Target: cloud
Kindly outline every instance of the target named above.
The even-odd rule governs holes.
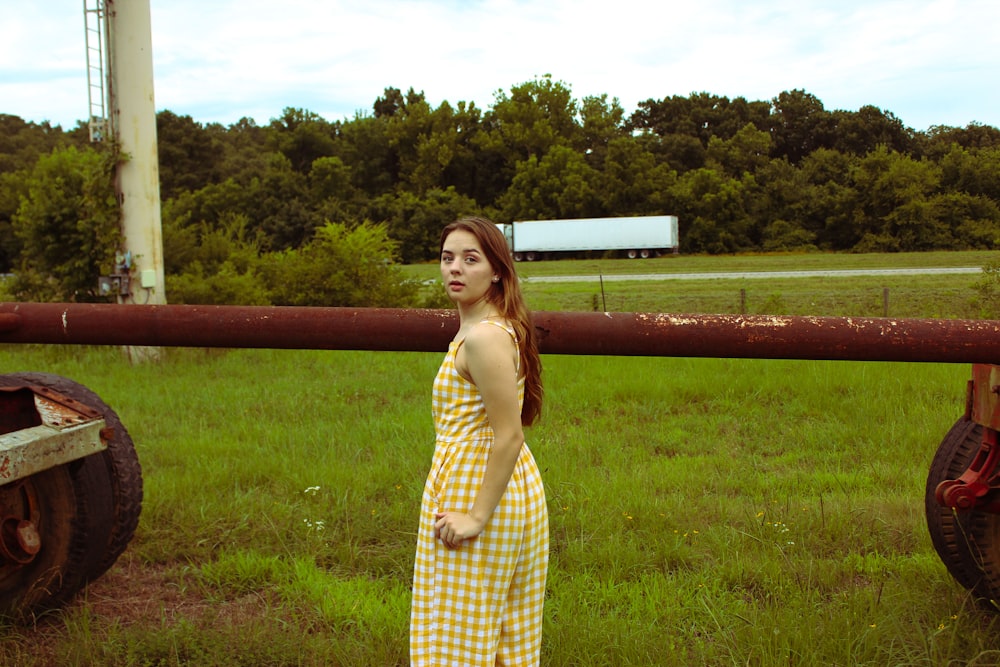
[[[305,108],[333,120],[368,111],[387,86],[423,91],[431,103],[473,101],[483,109],[491,105],[497,92],[548,73],[571,87],[576,97],[605,94],[618,99],[629,113],[640,101],[699,92],[767,101],[785,90],[806,89],[831,109],[855,110],[868,103],[893,112],[915,130],[934,124],[964,125],[976,121],[1000,126],[1000,56],[992,33],[1000,23],[1000,2],[943,0],[901,2],[893,0],[790,1],[704,0],[698,3],[578,0],[327,0],[287,0],[279,5],[261,0],[151,0],[157,106],[207,122],[231,123],[246,115],[263,124],[287,107]],[[5,1],[0,41],[0,112],[68,124],[87,115],[82,12],[78,1],[56,0],[38,3]]]

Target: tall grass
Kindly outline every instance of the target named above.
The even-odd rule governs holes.
[[[929,543],[922,512],[924,479],[936,446],[962,410],[969,369],[962,365],[707,359],[585,357],[544,356],[547,401],[542,422],[527,433],[547,486],[552,550],[543,650],[544,665],[986,665],[1000,662],[997,617],[978,609],[946,572]],[[410,579],[420,494],[434,444],[428,392],[439,354],[255,350],[165,350],[161,363],[132,366],[113,348],[0,345],[0,369],[56,372],[88,385],[114,407],[130,430],[144,468],[146,498],[138,534],[119,564],[69,607],[33,628],[3,628],[0,663],[31,665],[406,665]],[[129,607],[135,582],[145,582]]]

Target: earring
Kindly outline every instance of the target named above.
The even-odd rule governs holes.
[[[494,276],[492,280],[493,283],[495,283],[499,282],[499,278],[498,276]]]

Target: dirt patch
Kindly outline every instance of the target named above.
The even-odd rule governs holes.
[[[145,565],[123,555],[109,572],[91,584],[67,607],[67,611],[86,606],[94,616],[109,622],[116,621],[125,626],[155,621],[169,625],[181,618],[201,617],[210,605],[197,590],[188,586],[171,574],[166,567],[158,565]]]
[[[3,655],[9,659],[12,654],[31,655],[30,664],[39,667],[57,664],[58,647],[67,637],[65,617],[84,609],[88,610],[94,632],[100,637],[101,628],[112,625],[121,626],[168,627],[183,620],[198,626],[240,625],[265,616],[269,605],[263,596],[251,594],[232,601],[220,602],[207,600],[196,587],[188,585],[175,571],[165,566],[144,564],[125,553],[107,573],[92,583],[61,611],[45,615],[32,624],[9,628],[0,634],[6,647]]]

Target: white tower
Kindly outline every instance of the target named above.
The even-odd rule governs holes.
[[[123,157],[117,168],[116,187],[121,213],[124,242],[118,272],[122,275],[120,303],[166,304],[163,268],[162,239],[150,13],[149,0],[84,0],[90,113],[88,122],[92,142],[111,137],[118,141]]]

